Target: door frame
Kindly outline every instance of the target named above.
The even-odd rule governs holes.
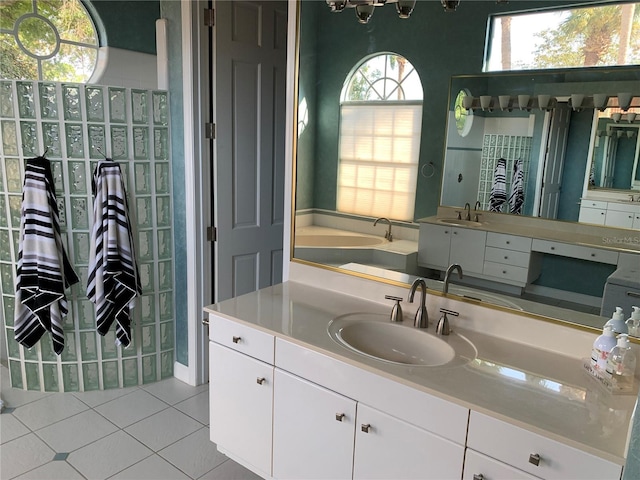
[[[211,222],[211,188],[209,181],[213,161],[210,142],[204,135],[204,124],[209,115],[208,69],[209,59],[209,28],[204,26],[204,13],[207,1],[181,1],[182,80],[183,126],[184,130],[185,204],[186,255],[187,285],[187,313],[188,366],[174,360],[174,377],[190,385],[199,385],[208,381],[208,368],[205,349],[209,347],[207,331],[202,322],[205,315],[202,308],[212,302],[211,293],[211,269],[203,266],[212,264],[211,246],[206,239],[206,229]]]

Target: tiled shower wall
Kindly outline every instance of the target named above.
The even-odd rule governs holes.
[[[525,190],[524,194],[526,199],[528,193],[526,189],[529,174],[532,137],[526,136],[519,136],[496,134],[486,134],[483,138],[483,145],[481,159],[481,166],[478,190],[478,200],[480,201],[482,210],[489,210],[489,205],[490,195],[493,183],[495,167],[497,160],[501,158],[506,159],[506,179],[507,197],[509,197],[513,173],[513,166],[515,161],[519,159],[523,160],[523,166],[524,178],[523,183]],[[508,211],[508,205],[502,208]]]
[[[172,376],[174,356],[174,314],[171,179],[168,92],[115,87],[23,81],[0,81],[0,288],[2,313],[12,385],[17,388],[48,391],[78,391],[117,388],[149,383]],[[13,327],[15,296],[15,280],[25,159],[44,154],[52,164],[63,238],[67,252],[81,281],[66,292],[71,310],[65,320],[65,349],[59,357],[53,351],[49,333],[29,351],[15,341]],[[97,333],[94,306],[86,296],[91,227],[93,223],[91,179],[95,166],[105,155],[120,163],[125,180],[143,293],[138,299],[134,314],[133,341],[127,349],[115,346],[115,326],[104,338]]]

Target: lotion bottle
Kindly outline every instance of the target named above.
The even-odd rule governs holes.
[[[632,311],[631,316],[627,319],[626,323],[628,330],[628,335],[640,336],[640,307],[636,306],[632,306]]]
[[[591,357],[591,364],[597,371],[605,372],[607,363],[607,359],[610,352],[616,345],[616,338],[611,325],[605,324],[602,335],[598,336],[594,342]]]
[[[624,318],[623,309],[620,307],[616,307],[616,311],[613,314],[611,319],[607,321],[605,325],[610,325],[612,328],[614,333],[619,334],[623,334],[621,333],[628,334],[628,328]]]
[[[636,364],[636,358],[629,344],[628,335],[624,334],[620,334],[617,338],[617,345],[613,348],[608,356],[606,370],[608,374],[610,374],[614,384],[617,389],[623,391],[628,391],[632,389],[634,379]]]

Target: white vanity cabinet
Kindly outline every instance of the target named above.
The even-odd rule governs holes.
[[[330,479],[347,479],[352,478],[354,443],[354,431],[356,423],[356,405],[355,401],[286,372],[276,369],[275,374],[273,452],[273,477],[280,479],[300,479],[307,478]]]
[[[453,262],[461,265],[464,273],[473,273],[482,274],[484,263],[484,255],[487,233],[484,231],[458,227],[421,223],[419,237],[418,265],[445,271]]]
[[[210,314],[210,400],[210,439],[219,446],[219,450],[240,462],[266,478],[271,476],[272,440],[272,420],[274,377],[274,337],[231,321]]]
[[[579,222],[583,222],[620,228],[640,228],[640,202],[616,202],[597,200],[592,200],[582,199],[581,202],[579,216]]]
[[[531,255],[532,241],[531,237],[525,237],[499,233],[489,232],[487,238],[483,273],[493,280],[522,287],[536,279],[540,272],[540,267],[537,262],[531,263]]]
[[[470,451],[478,452],[483,456],[471,455],[471,462],[465,461],[465,470],[464,479],[472,478],[476,475],[481,475],[486,480],[497,478],[509,479],[514,478],[532,478],[526,474],[549,480],[563,480],[568,479],[619,480],[622,470],[621,466],[564,444],[489,416],[472,411],[470,415],[467,443],[467,459]],[[485,455],[498,461],[497,465],[487,463]],[[524,474],[512,475],[513,468]]]

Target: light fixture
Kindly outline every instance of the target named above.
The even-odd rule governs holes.
[[[626,116],[627,120],[628,123],[632,123],[635,121],[637,114],[634,112],[628,112]]]
[[[616,112],[611,115],[611,117],[615,123],[619,123],[621,119],[622,115],[620,112]]]
[[[491,106],[492,102],[492,97],[488,95],[483,95],[481,96],[480,97],[480,104],[483,111],[487,111],[491,112],[492,110]]]
[[[368,23],[374,12],[374,7],[381,7],[387,4],[395,4],[395,8],[399,18],[406,19],[410,17],[416,5],[416,0],[325,0],[332,13],[339,13],[343,11],[347,8],[351,8],[355,9],[357,19],[360,23],[364,24]],[[442,5],[446,11],[455,11],[461,0],[441,0]]]
[[[355,13],[359,23],[363,24],[367,24],[372,16],[374,11],[375,5],[366,3],[364,4],[356,5],[355,9]]]
[[[627,139],[628,138],[630,139],[633,138],[635,135],[637,133],[632,130],[626,130]]]
[[[580,111],[582,106],[583,101],[585,96],[584,94],[571,94],[570,101],[570,105],[574,111]]]
[[[468,110],[472,109],[474,101],[474,97],[469,95],[465,95],[462,99],[462,103],[464,108]]]
[[[441,0],[441,3],[443,7],[446,12],[450,12],[455,11],[460,3],[460,0]]]
[[[607,94],[594,94],[593,97],[593,102],[594,108],[598,109],[599,111],[603,111],[607,108],[608,102],[608,98],[609,98]]]
[[[528,109],[529,102],[530,98],[530,95],[526,95],[522,94],[518,96],[518,105],[520,110],[523,110]]]
[[[409,18],[415,6],[416,0],[398,0],[396,4],[396,10],[398,14],[399,18],[404,19]]]
[[[538,95],[538,105],[540,109],[541,110],[545,110],[549,108],[549,104],[551,99],[551,96],[547,94],[540,94],[542,95]]]
[[[621,109],[626,112],[629,108],[633,97],[632,93],[628,92],[624,92],[622,93],[618,93],[618,103]]]
[[[499,95],[498,98],[500,107],[502,111],[511,111],[510,105],[511,101],[511,96],[509,95]]]

